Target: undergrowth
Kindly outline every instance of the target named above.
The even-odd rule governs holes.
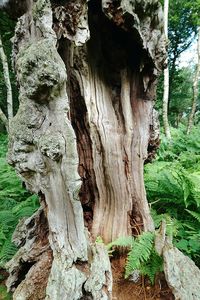
[[[6,161],[7,143],[7,137],[4,135],[0,135],[0,267],[4,267],[6,262],[11,259],[16,252],[17,248],[11,241],[13,232],[14,232],[16,226],[21,218],[28,217],[32,215],[36,211],[39,206],[38,199],[36,195],[32,195],[25,190],[22,186],[22,183],[15,173],[14,169],[9,166]]]
[[[157,253],[154,246],[155,234],[151,232],[144,232],[135,238],[133,237],[120,237],[113,242],[107,245],[108,252],[115,247],[125,247],[129,249],[126,262],[125,269],[125,279],[132,275],[134,271],[139,271],[140,275],[147,276],[150,280],[153,285],[155,280],[155,276],[163,270],[163,263],[162,258]]]
[[[6,276],[2,271],[0,274],[0,300],[11,300],[12,298],[11,292],[10,294],[9,292],[8,294],[7,289],[5,285]]]
[[[198,124],[193,130],[189,136],[185,134],[186,127],[182,126],[178,129],[172,129],[172,141],[167,141],[165,137],[161,135],[161,145],[156,160],[145,166],[145,184],[147,193],[147,197],[150,203],[156,228],[158,228],[163,218],[169,221],[174,239],[174,244],[183,252],[194,260],[196,264],[200,267],[200,139],[199,135],[200,127]]]

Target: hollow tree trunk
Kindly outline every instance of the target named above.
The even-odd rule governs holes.
[[[20,88],[20,108],[12,123],[10,134],[10,144],[9,159],[25,182],[28,189],[40,194],[41,202],[49,227],[48,235],[50,248],[53,254],[53,260],[50,273],[46,274],[46,299],[56,300],[67,299],[111,299],[112,277],[108,256],[102,244],[95,243],[96,237],[101,236],[105,243],[112,241],[119,237],[138,233],[143,230],[154,230],[146,197],[143,176],[143,165],[148,156],[147,151],[148,143],[153,148],[159,138],[154,132],[154,121],[153,104],[157,74],[161,70],[165,56],[165,45],[162,22],[162,10],[158,1],[101,1],[92,0],[88,3],[80,0],[72,1],[52,1],[39,0],[30,3],[27,13],[20,18],[16,28],[14,44],[14,61]],[[39,283],[32,280],[33,268],[38,266],[38,261],[44,259],[46,248],[42,252],[38,250],[37,259],[23,251],[16,257],[9,263],[10,274],[15,276],[9,282],[10,289],[15,290],[13,299],[40,299],[37,293]],[[28,264],[26,278],[22,281],[22,264]],[[25,247],[30,254],[35,248],[33,243]]]

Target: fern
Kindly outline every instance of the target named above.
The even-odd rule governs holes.
[[[135,239],[131,236],[127,236],[129,237],[120,237],[114,241],[110,243],[107,245],[107,249],[109,250],[113,247],[115,246],[120,247],[130,247],[128,248],[132,247],[134,240]]]
[[[136,270],[140,269],[140,265],[148,260],[150,257],[153,246],[154,238],[154,234],[150,232],[144,232],[143,234],[139,236],[133,241],[131,249],[129,253],[128,254],[127,262],[125,272],[125,278],[129,277],[134,270]]]
[[[9,232],[8,236],[7,236],[5,241],[1,247],[0,250],[0,267],[4,267],[5,263],[11,259],[13,257],[17,250],[17,247],[11,242],[12,236],[12,232]]]
[[[16,219],[12,212],[7,210],[2,211],[0,212],[0,216],[1,224],[6,225],[8,226],[16,223],[16,222],[15,218]]]
[[[189,255],[200,268],[200,231],[199,227],[200,209],[200,140],[199,136],[200,124],[198,126],[194,127],[192,132],[189,136],[185,134],[186,128],[181,125],[179,129],[172,129],[172,140],[168,141],[165,137],[161,136],[161,145],[156,160],[152,163],[145,166],[145,184],[147,193],[147,197],[150,203],[152,209],[152,213],[155,223],[157,229],[163,217],[164,218],[168,218],[167,232],[174,236],[174,244],[187,255]]]
[[[140,273],[143,275],[148,276],[148,277],[150,280],[152,285],[154,284],[155,278],[157,274],[163,271],[163,261],[162,257],[158,255],[154,248],[153,248],[150,255],[148,260],[140,265]]]
[[[184,209],[191,215],[200,223],[200,213],[194,212],[187,209]]]
[[[131,236],[127,237],[120,237],[113,242],[107,245],[107,249],[109,250],[114,247],[125,247],[129,250],[126,263],[125,270],[125,278],[127,278],[132,274],[134,270],[137,270],[141,273],[139,274],[148,276],[152,284],[154,283],[155,275],[162,270],[162,258],[155,252],[154,245],[155,234],[151,232],[144,232],[135,239]]]
[[[38,208],[38,197],[36,195],[32,195],[22,202],[13,207],[12,212],[18,217],[16,218],[28,217],[32,215]]]
[[[37,209],[39,207],[38,198],[36,195],[30,195],[22,186],[20,179],[16,175],[14,170],[7,164],[5,156],[6,156],[7,138],[0,135],[0,199],[0,266],[3,267],[8,260],[10,260],[17,250],[16,246],[11,242],[12,236],[16,226],[21,218],[31,216]]]

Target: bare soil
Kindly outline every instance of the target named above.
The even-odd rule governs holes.
[[[138,280],[137,284],[129,280],[124,280],[124,273],[125,257],[120,257],[118,258],[114,258],[112,259],[113,285],[113,295],[112,300],[173,300],[175,299],[165,279],[164,274],[160,274],[156,279],[154,285],[152,286],[149,280],[143,277]]]

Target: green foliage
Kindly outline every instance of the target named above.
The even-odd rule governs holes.
[[[94,241],[98,244],[104,244],[103,240],[101,236],[97,236],[96,240]]]
[[[11,293],[7,293],[7,289],[6,289],[5,285],[0,285],[0,300],[2,299],[3,300],[11,300],[12,298],[12,297]]]
[[[1,270],[0,277],[0,300],[11,300],[12,298],[12,297],[11,293],[7,293],[7,289],[5,285],[6,275],[4,272],[4,271]]]
[[[158,255],[158,254],[153,247],[149,257],[148,258],[145,262],[141,263],[140,268],[140,273],[145,276],[147,276],[150,280],[152,285],[153,283],[154,285],[155,277],[158,273],[159,273],[163,271],[163,261],[162,257]]]
[[[171,60],[172,62],[174,58],[177,59],[182,52],[186,49],[187,49],[193,40],[194,36],[194,33],[196,33],[196,23],[194,19],[194,13],[193,6],[196,1],[197,0],[193,1],[189,4],[188,0],[178,0],[174,1],[169,1],[169,27],[168,34],[170,42],[169,48],[169,52]]]
[[[188,114],[191,108],[192,90],[192,84],[194,73],[194,66],[180,68],[177,66],[173,72],[175,73],[171,74],[171,69],[170,74],[173,78],[170,84],[170,96],[169,111],[168,115],[170,124],[175,127],[179,126],[181,122],[187,123],[188,118]],[[161,76],[158,82],[157,95],[156,108],[161,116],[162,114],[162,109],[163,87],[163,76]],[[200,105],[199,101],[197,104]],[[162,118],[161,120],[160,119],[162,125]]]
[[[196,218],[199,223],[200,223],[200,213],[194,212],[186,209],[186,211],[190,214],[195,218]]]
[[[197,29],[199,22],[200,0],[195,0],[191,1],[185,0],[177,0],[175,1],[169,1],[168,32],[169,43],[168,47],[169,69],[169,97],[168,116],[170,124],[177,127],[179,126],[180,121],[187,121],[189,111],[191,110],[192,88],[192,81],[193,79],[195,66],[192,64],[186,68],[180,68],[180,62],[179,60],[182,53],[189,48],[196,38]],[[162,115],[163,80],[163,75],[159,79],[157,96],[158,100],[156,106],[159,111],[160,115]],[[199,107],[200,103],[197,103],[197,107]],[[163,5],[165,1],[161,1]],[[162,117],[160,121],[162,122]]]
[[[152,284],[154,283],[155,277],[157,273],[162,271],[162,259],[156,252],[154,246],[154,241],[155,237],[154,233],[150,232],[143,232],[142,234],[135,238],[131,236],[127,237],[120,237],[113,242],[107,245],[108,250],[114,247],[125,247],[129,249],[125,271],[125,278],[128,278],[132,274],[134,270],[138,270],[142,276],[143,275],[148,276]]]
[[[162,137],[162,141],[156,160],[151,164],[145,165],[145,182],[148,200],[152,209],[152,214],[156,228],[158,228],[163,218],[167,221],[168,226],[167,227],[168,233],[174,237],[174,244],[182,251],[193,259],[198,266],[200,266],[200,228],[199,224],[200,218],[200,145],[199,133],[200,127],[198,124],[188,137],[185,133],[186,128],[182,126],[178,129],[172,129],[172,141],[167,141],[163,135]]]
[[[134,270],[138,270],[140,269],[140,265],[143,264],[149,260],[152,251],[154,238],[154,234],[150,232],[144,232],[144,233],[140,235],[133,241],[130,252],[128,253],[128,257],[126,267],[125,277],[126,277],[130,276],[133,271]]]
[[[116,240],[112,242],[107,245],[107,248],[110,249],[115,246],[122,247],[131,247],[134,240],[135,239],[131,236],[127,236],[129,237],[120,237],[116,239]]]
[[[11,39],[14,35],[15,22],[9,18],[9,16],[4,11],[0,11],[0,34],[2,38],[2,40],[4,51],[6,55],[9,67],[9,72],[11,83],[13,94],[14,113],[15,111],[16,113],[18,106],[18,89],[16,84],[15,75],[13,71],[11,57],[12,48],[12,44]],[[6,101],[7,97],[7,93],[3,75],[3,70],[2,65],[0,60],[0,106],[4,113],[7,115],[7,105]]]
[[[31,195],[23,188],[20,179],[16,175],[14,170],[7,163],[5,158],[7,145],[7,137],[2,135],[0,137],[0,267],[3,267],[8,260],[10,260],[17,250],[16,246],[11,242],[13,232],[19,221],[22,218],[31,216],[37,209],[39,205],[38,202],[38,197],[35,195]]]

